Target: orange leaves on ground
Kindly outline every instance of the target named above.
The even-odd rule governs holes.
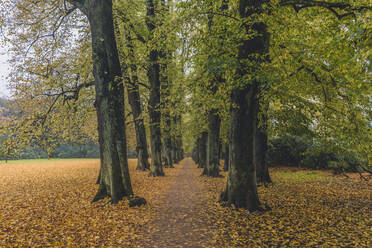
[[[341,177],[335,177],[326,172],[305,170],[293,171],[287,168],[271,168],[271,175],[275,184],[268,187],[259,187],[261,202],[271,207],[272,211],[251,213],[245,210],[231,211],[227,208],[223,208],[218,205],[213,205],[208,215],[218,227],[214,238],[215,246],[226,247],[372,247],[371,239],[372,233],[372,191],[371,182],[347,180]],[[226,179],[208,179],[201,179],[210,190],[209,199],[216,199],[217,195],[224,187]]]
[[[106,247],[110,246],[117,247],[129,247],[133,245],[133,241],[137,238],[140,229],[148,223],[152,217],[151,213],[158,196],[168,189],[167,181],[174,172],[166,170],[168,177],[160,178],[153,178],[147,177],[147,173],[135,170],[136,160],[129,160],[132,183],[136,194],[143,197],[148,201],[148,205],[140,208],[129,208],[127,199],[116,205],[108,204],[104,201],[93,204],[91,202],[97,189],[95,183],[99,170],[99,160],[68,160],[55,162],[36,162],[21,164],[0,164],[0,247]]]
[[[246,210],[221,207],[217,202],[218,197],[224,188],[226,181],[226,173],[222,172],[224,178],[216,178],[200,177],[202,170],[197,168],[190,160],[186,159],[174,169],[165,169],[166,177],[148,177],[148,172],[135,171],[136,161],[130,159],[130,168],[132,183],[136,194],[145,198],[149,204],[129,209],[127,199],[116,205],[110,205],[106,200],[93,204],[89,203],[98,189],[95,183],[100,163],[96,160],[74,160],[55,162],[39,162],[20,164],[0,165],[0,247],[240,247],[372,247],[371,239],[372,233],[372,191],[371,182],[349,180],[317,171],[277,168],[271,169],[271,175],[275,184],[267,187],[260,187],[259,192],[262,203],[271,207],[272,211],[250,213]]]

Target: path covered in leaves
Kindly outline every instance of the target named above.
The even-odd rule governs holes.
[[[200,175],[200,171],[195,168],[195,164],[188,158],[181,162],[180,167],[176,175],[171,182],[169,190],[163,195],[154,214],[155,218],[144,230],[143,240],[141,246],[146,247],[202,247],[207,245],[213,237],[213,232],[216,232],[215,228],[207,217],[209,203],[206,197],[207,189],[204,184],[201,184],[198,179]]]
[[[22,164],[0,164],[0,247],[150,247],[314,247],[372,247],[372,188],[371,181],[352,180],[333,176],[327,172],[286,168],[271,168],[270,172],[275,183],[273,186],[259,188],[260,200],[271,207],[272,211],[250,213],[246,210],[221,207],[217,202],[218,196],[225,186],[227,173],[221,172],[224,177],[218,178],[200,177],[202,169],[198,169],[190,159],[185,159],[173,169],[165,169],[165,177],[148,177],[148,172],[136,171],[136,160],[129,161],[132,182],[135,193],[149,201],[146,206],[129,208],[126,199],[115,205],[109,204],[107,200],[92,204],[90,202],[98,188],[95,183],[99,168],[99,160],[74,160],[37,162],[29,162]]]

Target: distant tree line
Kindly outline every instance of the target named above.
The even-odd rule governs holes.
[[[95,143],[91,142],[90,143],[82,144],[75,143],[63,144],[58,145],[49,157],[50,158],[99,158],[100,154],[99,153],[99,145]],[[47,159],[49,154],[41,148],[35,145],[27,148],[25,148],[16,154],[12,153],[8,156],[1,152],[0,153],[0,160],[9,160],[32,159]],[[136,158],[137,154],[135,150],[128,149],[128,158]],[[1,151],[1,145],[0,148]]]

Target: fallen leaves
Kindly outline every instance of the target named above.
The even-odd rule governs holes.
[[[0,165],[0,247],[371,247],[372,223],[372,188],[369,182],[348,180],[317,171],[290,170],[285,168],[275,168],[270,171],[275,185],[259,188],[261,201],[271,207],[272,211],[251,213],[242,209],[234,210],[222,207],[217,202],[218,196],[225,186],[226,178],[216,178],[200,177],[202,169],[197,169],[194,164],[186,164],[185,160],[174,169],[165,169],[166,177],[148,177],[146,172],[136,171],[136,160],[130,160],[130,169],[133,187],[136,194],[145,198],[149,204],[139,207],[129,208],[127,199],[114,206],[103,200],[94,204],[90,203],[97,189],[95,183],[100,163],[96,160],[71,160],[56,162],[37,162],[33,163]]]
[[[133,187],[136,194],[144,197],[149,202],[148,206],[129,208],[127,199],[116,205],[108,204],[106,200],[91,205],[91,201],[97,189],[95,183],[99,169],[99,160],[69,160],[58,162],[39,162],[33,163],[0,165],[0,247],[111,247],[134,247],[133,242],[137,237],[140,229],[152,219],[152,210],[157,199],[162,194],[168,189],[168,182],[173,172],[168,169],[164,169],[169,176],[161,178],[153,178],[147,177],[147,172],[135,171],[136,163],[135,159],[129,161]]]
[[[218,206],[212,205],[210,217],[215,219],[219,228],[215,238],[219,244],[224,244],[220,247],[354,247],[371,247],[372,223],[372,189],[371,184],[363,181],[356,182],[334,177],[319,171],[299,171],[295,172],[282,168],[271,169],[271,175],[275,184],[272,186],[259,188],[261,202],[270,206],[273,211],[250,213],[245,210],[232,211]],[[216,186],[221,191],[224,187],[225,179],[210,180],[205,178],[207,187],[217,194]],[[217,197],[211,194],[210,199]]]

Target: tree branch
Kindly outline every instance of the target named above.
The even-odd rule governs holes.
[[[327,9],[331,12],[340,20],[345,17],[350,16],[355,16],[356,11],[357,12],[361,12],[363,10],[371,10],[372,6],[354,6],[349,3],[335,2],[318,1],[308,0],[281,0],[280,3],[281,6],[291,6],[295,9],[296,13],[305,8],[314,7],[322,7]],[[336,11],[336,9],[346,11],[346,13],[340,14],[340,13]]]

